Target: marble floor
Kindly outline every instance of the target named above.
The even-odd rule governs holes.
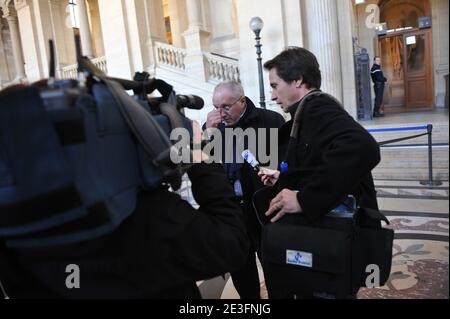
[[[422,186],[419,182],[409,181],[387,181],[379,180],[375,181],[379,197],[380,210],[387,216],[395,233],[391,274],[387,284],[381,288],[371,289],[361,289],[358,294],[358,299],[449,299],[449,186],[447,181],[438,187],[430,188]],[[233,286],[231,279],[227,276],[198,283],[203,297],[213,299],[238,299],[239,296]],[[263,279],[261,285],[261,292],[262,298],[268,298]],[[259,265],[260,278],[263,278],[262,269]]]
[[[385,117],[380,118],[376,118],[372,120],[368,121],[362,121],[360,122],[363,126],[368,128],[375,127],[379,127],[395,125],[396,127],[401,126],[405,124],[415,126],[415,124],[423,125],[430,124],[448,124],[449,120],[449,109],[435,109],[437,110],[429,111],[414,112],[402,113],[386,114]]]
[[[423,186],[417,181],[390,180],[375,180],[378,193],[378,200],[381,211],[388,217],[395,232],[391,275],[386,285],[376,289],[361,289],[358,294],[358,299],[422,299],[449,298],[449,183],[445,182],[438,187],[430,188]],[[439,109],[432,111],[388,114],[383,118],[360,122],[366,129],[391,127],[418,126],[433,124],[439,131],[439,137],[448,149],[448,133],[449,113],[448,109]],[[222,277],[198,283],[203,297],[211,299],[238,299],[239,297],[228,274]],[[195,206],[189,187],[185,187],[183,195]],[[261,279],[261,298],[267,298],[265,283]],[[259,264],[260,279],[264,278],[262,268]]]

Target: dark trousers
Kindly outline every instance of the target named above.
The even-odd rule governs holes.
[[[385,86],[381,83],[378,83],[374,85],[375,96],[374,113],[374,114],[378,114],[380,113],[380,109],[383,101],[384,91]]]
[[[241,200],[241,208],[244,213],[246,226],[251,246],[250,247],[246,263],[243,268],[231,273],[231,278],[236,289],[241,299],[260,299],[260,282],[256,260],[255,251],[260,258],[260,234],[258,230],[259,225],[253,211],[249,211],[245,206],[243,200]]]
[[[250,249],[246,265],[241,269],[235,272],[231,273],[231,277],[234,285],[236,289],[239,294],[241,299],[260,299],[260,283],[258,271],[256,262],[255,249]]]

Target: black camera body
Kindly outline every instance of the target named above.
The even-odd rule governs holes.
[[[121,83],[102,74],[86,60],[79,66],[87,76],[85,81],[70,80],[50,81],[47,86],[38,88],[32,86],[0,95],[0,171],[0,237],[5,239],[6,246],[20,248],[47,247],[74,243],[99,237],[113,231],[135,210],[139,192],[165,187],[179,188],[184,169],[181,165],[171,162],[170,154],[174,151],[170,139],[171,130],[177,127],[183,127],[192,132],[191,122],[181,114],[174,102],[174,91],[164,90],[172,86],[160,80],[151,80],[152,85],[163,83],[163,98],[158,103],[140,98],[139,102],[127,94]]]

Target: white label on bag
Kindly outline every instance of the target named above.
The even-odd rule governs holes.
[[[288,264],[312,268],[313,264],[313,257],[311,253],[305,252],[300,251],[286,250],[286,264]]]

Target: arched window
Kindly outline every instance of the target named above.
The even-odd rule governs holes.
[[[424,16],[430,16],[430,6],[429,1],[417,0],[386,0],[380,2],[381,17],[381,22],[387,22],[387,29],[410,28],[418,28],[419,17]]]
[[[69,0],[69,12],[71,20],[72,25],[72,29],[73,28],[79,29],[79,18],[77,4],[77,0]]]

